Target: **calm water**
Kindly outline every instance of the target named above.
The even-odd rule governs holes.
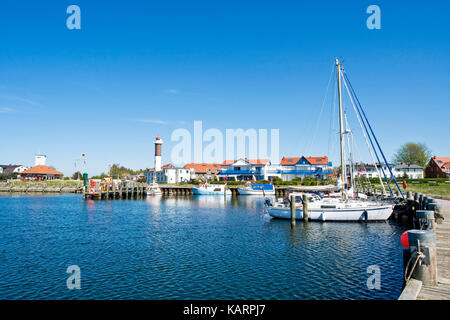
[[[80,195],[34,196],[0,196],[0,299],[395,299],[401,294],[402,278],[402,252],[399,239],[403,229],[394,223],[298,223],[295,231],[290,230],[290,221],[273,220],[262,212],[262,199],[253,197],[230,198],[201,196],[192,198],[160,198],[150,197],[145,200],[82,201]],[[81,269],[81,290],[68,290],[66,286],[68,265],[78,265]],[[368,276],[366,270],[369,265],[378,265],[381,269],[381,290],[368,290],[366,284]]]

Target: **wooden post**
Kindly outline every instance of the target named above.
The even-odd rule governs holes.
[[[122,184],[123,186],[122,180],[119,185],[119,199],[123,198],[122,197],[122,190],[123,192],[122,188]]]
[[[414,228],[421,230],[433,230],[434,228],[434,210],[418,210],[416,211],[415,224]]]
[[[296,215],[295,200],[295,196],[291,194],[290,197],[290,202],[291,220],[291,228],[294,228],[296,224]]]
[[[435,232],[426,230],[413,230],[408,230],[408,239],[411,256],[409,267],[407,271],[408,276],[411,272],[414,279],[422,281],[423,285],[436,286],[437,284],[437,273],[436,250],[436,236]],[[417,263],[414,266],[417,259]]]
[[[306,194],[303,194],[303,220],[306,222],[308,222],[308,204],[309,200]]]

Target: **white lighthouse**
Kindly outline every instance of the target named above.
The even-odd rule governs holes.
[[[162,155],[161,157],[162,152],[161,151],[163,142],[159,134],[156,138],[155,142],[154,140],[155,148],[155,158],[154,169],[157,173],[157,171],[161,171],[162,161]]]

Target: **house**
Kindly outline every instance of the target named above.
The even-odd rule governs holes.
[[[450,157],[439,157],[433,156],[428,163],[425,169],[425,173],[427,178],[449,178],[450,176]]]
[[[253,160],[245,158],[244,159],[232,160],[226,160],[221,164],[221,168],[219,176],[220,180],[253,180],[251,179],[260,180],[267,180],[269,177],[267,173],[270,166],[270,161],[267,159],[257,159]]]
[[[386,164],[381,165],[378,163],[374,164],[356,163],[352,167],[354,177],[369,178],[384,178],[383,170],[387,177],[390,178],[391,174]],[[389,165],[395,178],[403,178],[406,174],[409,179],[418,179],[423,178],[423,167],[416,165],[396,164],[398,165],[390,164]],[[351,166],[347,165],[347,173],[350,177],[350,167]]]
[[[155,170],[154,168],[150,169],[145,173],[145,177],[148,182],[152,182],[156,178],[157,183],[170,183],[189,182],[191,179],[191,173],[190,169],[183,168],[179,167],[176,167],[169,163],[170,164],[163,165],[159,171]]]
[[[26,180],[35,180],[39,181],[44,180],[50,180],[59,179],[64,175],[60,172],[54,169],[45,165],[37,165],[20,173],[20,175],[21,179]]]
[[[28,169],[28,167],[21,165],[13,165],[9,164],[11,165],[0,165],[0,174],[7,174],[20,173]]]
[[[280,164],[280,169],[281,179],[284,181],[290,181],[297,177],[300,178],[310,177],[318,179],[327,179],[332,173],[331,167],[332,163],[328,161],[328,156],[316,157],[308,157],[302,156],[300,157],[282,157]]]
[[[406,176],[410,179],[421,179],[423,178],[423,174],[424,168],[421,166],[413,164],[409,165],[403,164],[399,164],[394,166],[394,168],[393,172],[395,177],[398,178],[402,178]]]
[[[190,171],[190,178],[193,179],[202,179],[206,181],[209,180],[213,180],[220,172],[221,168],[221,164],[207,163],[190,163],[186,165],[182,168],[191,170]]]

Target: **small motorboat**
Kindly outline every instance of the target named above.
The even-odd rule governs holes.
[[[273,185],[271,184],[251,184],[249,181],[244,188],[237,188],[239,195],[256,195],[260,196],[275,195],[275,190]]]
[[[204,184],[200,184],[199,187],[194,187],[192,188],[194,196],[195,195],[232,195],[232,194],[231,190],[227,189],[226,190],[227,185],[210,184],[206,183]]]
[[[151,185],[150,183],[148,187],[147,186],[146,194],[149,195],[161,195],[162,193],[161,189],[160,189],[155,177]]]

